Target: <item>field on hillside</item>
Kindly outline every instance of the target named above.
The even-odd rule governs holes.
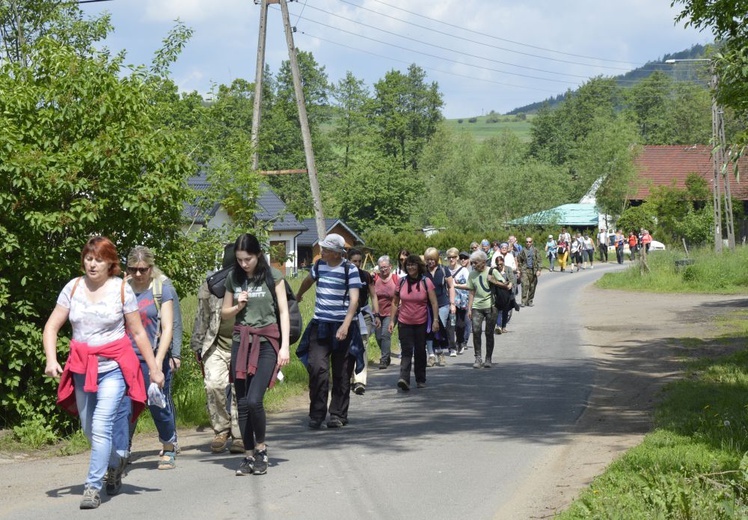
[[[471,118],[448,119],[444,122],[449,128],[455,132],[468,132],[472,134],[475,139],[481,141],[491,137],[499,135],[505,129],[517,134],[522,142],[530,142],[530,133],[531,121],[534,115],[528,115],[523,121],[514,116],[498,116],[499,121],[495,123],[487,123],[487,116],[482,116]],[[469,122],[474,118],[476,122]]]

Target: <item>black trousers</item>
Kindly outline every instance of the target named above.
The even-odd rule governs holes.
[[[350,381],[355,365],[355,359],[348,354],[347,348],[343,347],[333,350],[331,338],[324,342],[319,342],[316,325],[311,325],[308,362],[310,407],[308,416],[313,420],[324,420],[328,412],[328,395],[330,395],[329,414],[346,421],[350,402]],[[330,394],[330,379],[332,379],[332,388]]]

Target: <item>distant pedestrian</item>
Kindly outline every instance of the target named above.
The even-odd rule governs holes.
[[[607,230],[604,228],[600,228],[600,231],[597,236],[597,245],[599,253],[599,258],[600,262],[608,263],[608,252],[609,242]]]
[[[542,271],[542,261],[539,250],[534,246],[533,238],[527,236],[525,246],[518,256],[519,268],[522,281],[522,305],[532,307],[534,304],[534,300],[536,289],[538,279]]]
[[[380,322],[379,326],[375,326],[375,335],[381,354],[379,365],[379,369],[385,369],[391,364],[391,332],[388,327],[391,319],[390,312],[396,291],[399,286],[399,277],[392,270],[390,256],[384,255],[378,259],[378,263],[379,272],[375,278],[374,283],[374,287],[377,297],[377,301],[379,306]]]
[[[549,262],[549,271],[553,272],[554,270],[558,247],[556,242],[553,237],[553,235],[549,235],[544,249]]]

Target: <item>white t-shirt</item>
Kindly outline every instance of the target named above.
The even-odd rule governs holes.
[[[94,303],[88,300],[86,293],[85,281],[81,279],[76,288],[71,302],[70,295],[77,278],[69,281],[58,296],[57,304],[70,310],[68,318],[72,326],[74,340],[85,343],[93,347],[102,345],[122,338],[125,334],[125,327],[124,314],[138,311],[138,304],[134,293],[129,284],[125,284],[125,297],[123,306],[121,297],[122,279],[118,277],[110,277],[100,290],[104,291],[103,296],[100,301]],[[99,357],[99,373],[105,372],[118,367],[117,362],[107,358]]]
[[[517,263],[516,258],[514,253],[510,251],[509,250],[505,256],[504,254],[504,261],[506,266],[510,267],[513,271],[517,271]]]

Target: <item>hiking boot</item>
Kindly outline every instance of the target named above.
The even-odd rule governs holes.
[[[83,497],[80,503],[80,509],[95,509],[99,507],[101,501],[100,498],[99,490],[96,489],[90,486],[86,486],[84,490]]]
[[[340,428],[344,426],[344,424],[342,420],[336,416],[331,416],[327,423],[327,428],[330,429],[335,429]]]
[[[244,454],[246,451],[244,445],[243,440],[238,438],[234,438],[231,443],[229,447],[229,452],[233,454]]]
[[[483,368],[491,368],[492,366],[492,362],[490,358],[488,358],[484,361],[483,366]]]
[[[480,357],[476,357],[473,366],[474,369],[480,369],[482,366],[482,362]]]
[[[381,360],[378,368],[381,370],[386,369],[389,365],[389,363],[384,360]]]
[[[262,475],[267,473],[268,465],[269,460],[267,454],[267,448],[262,450],[256,450],[254,454],[253,475]]]
[[[364,395],[365,391],[365,385],[361,383],[354,383],[352,390],[356,395]]]
[[[310,419],[309,423],[308,424],[309,429],[318,430],[321,428],[322,423],[322,419]]]
[[[436,356],[433,354],[432,354],[428,356],[427,363],[427,367],[434,367],[436,363]]]
[[[112,496],[116,495],[120,492],[122,483],[122,478],[127,461],[128,460],[121,456],[117,467],[109,467],[105,477],[105,488],[108,495]]]
[[[502,334],[502,329],[499,327],[495,327],[494,332],[495,335],[499,335]]]
[[[426,383],[424,382],[417,382],[417,388],[421,389],[426,387]]]
[[[397,384],[397,385],[402,391],[406,392],[410,390],[410,386],[408,382],[404,379],[400,379]]]
[[[246,476],[252,474],[254,471],[254,467],[255,459],[252,457],[245,457],[240,464],[239,468],[236,470],[235,475],[238,476]]]
[[[228,440],[229,436],[229,432],[223,432],[225,433],[216,434],[211,444],[211,449],[212,453],[221,453],[225,450],[225,446]]]
[[[449,356],[452,357],[457,357],[457,351],[455,349],[451,349],[449,352]]]
[[[441,354],[438,354],[438,364],[443,367],[446,366],[446,358],[444,354],[443,353],[439,353]]]

